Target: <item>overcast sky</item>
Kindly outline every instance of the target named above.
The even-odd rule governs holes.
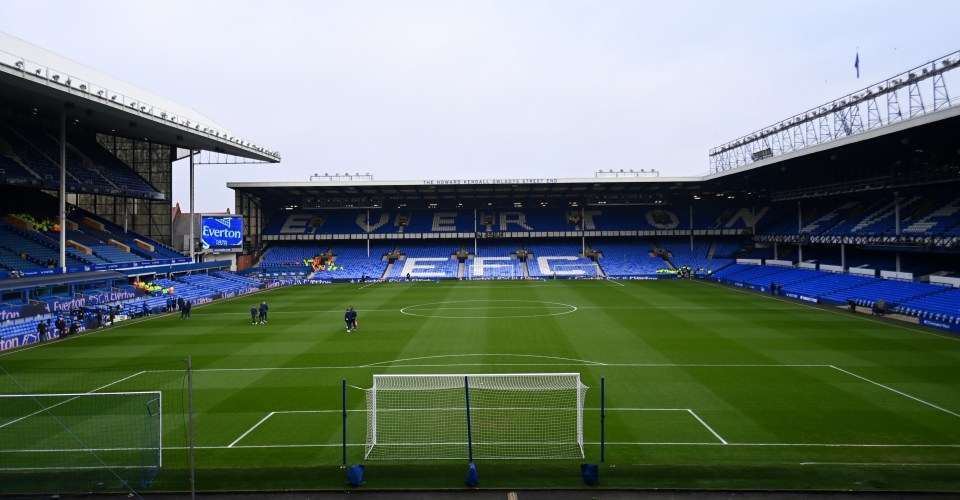
[[[313,173],[369,172],[378,180],[490,178],[591,178],[598,169],[656,169],[664,176],[701,175],[709,170],[707,150],[960,48],[956,26],[960,13],[958,1],[687,1],[657,2],[597,0],[350,1],[4,0],[0,3],[0,30],[200,111],[240,136],[281,153],[280,165],[197,167],[196,211],[223,211],[235,203],[228,181],[307,181]],[[174,201],[188,209],[188,167],[183,161],[175,165]],[[860,79],[853,62],[859,50]]]

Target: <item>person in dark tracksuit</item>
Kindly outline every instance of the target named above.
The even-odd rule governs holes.
[[[348,332],[355,332],[357,329],[357,313],[352,306],[347,308],[345,315],[345,320]]]

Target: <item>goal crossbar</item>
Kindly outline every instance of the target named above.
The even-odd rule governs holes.
[[[512,459],[583,458],[583,406],[587,387],[580,382],[580,373],[535,373],[531,374],[470,374],[374,375],[373,386],[367,390],[367,438],[364,458],[382,460],[467,458],[471,453],[478,458]]]
[[[133,392],[102,392],[23,394],[0,394],[0,451],[14,457],[5,469],[36,470],[84,469],[89,468],[162,467],[162,394],[159,390]]]
[[[596,278],[601,276],[601,272],[598,263],[584,263],[582,264],[557,264],[552,267],[552,275],[555,277],[585,277]]]

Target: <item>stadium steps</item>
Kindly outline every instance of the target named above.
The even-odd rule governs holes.
[[[381,281],[382,280],[388,279],[386,278],[391,275],[391,272],[394,265],[396,261],[388,263],[384,271],[380,277]]]

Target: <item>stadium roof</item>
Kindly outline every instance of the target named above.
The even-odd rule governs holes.
[[[747,166],[699,177],[619,177],[564,179],[538,178],[488,179],[435,179],[379,181],[365,180],[331,180],[295,182],[229,182],[226,187],[260,199],[267,208],[396,208],[402,206],[413,208],[474,208],[486,206],[562,206],[579,205],[654,204],[708,197],[736,197],[749,196],[781,200],[833,195],[859,191],[891,189],[916,185],[960,181],[960,150],[955,141],[960,134],[960,106],[954,106],[918,118],[753,163]]]
[[[280,162],[279,153],[245,140],[196,110],[161,97],[123,81],[0,31],[0,105],[26,113],[55,117],[65,110],[68,121],[99,132],[147,140],[186,149],[210,151],[267,162]]]
[[[489,205],[503,206],[518,203],[528,206],[555,206],[586,203],[608,203],[653,204],[670,194],[701,189],[697,178],[676,178],[654,177],[625,180],[621,178],[559,179],[544,178],[482,179],[445,179],[378,181],[261,182],[229,182],[226,187],[258,197],[265,203],[274,207],[295,206],[302,208],[394,208],[408,204],[413,208],[444,207],[463,207],[474,208]]]

